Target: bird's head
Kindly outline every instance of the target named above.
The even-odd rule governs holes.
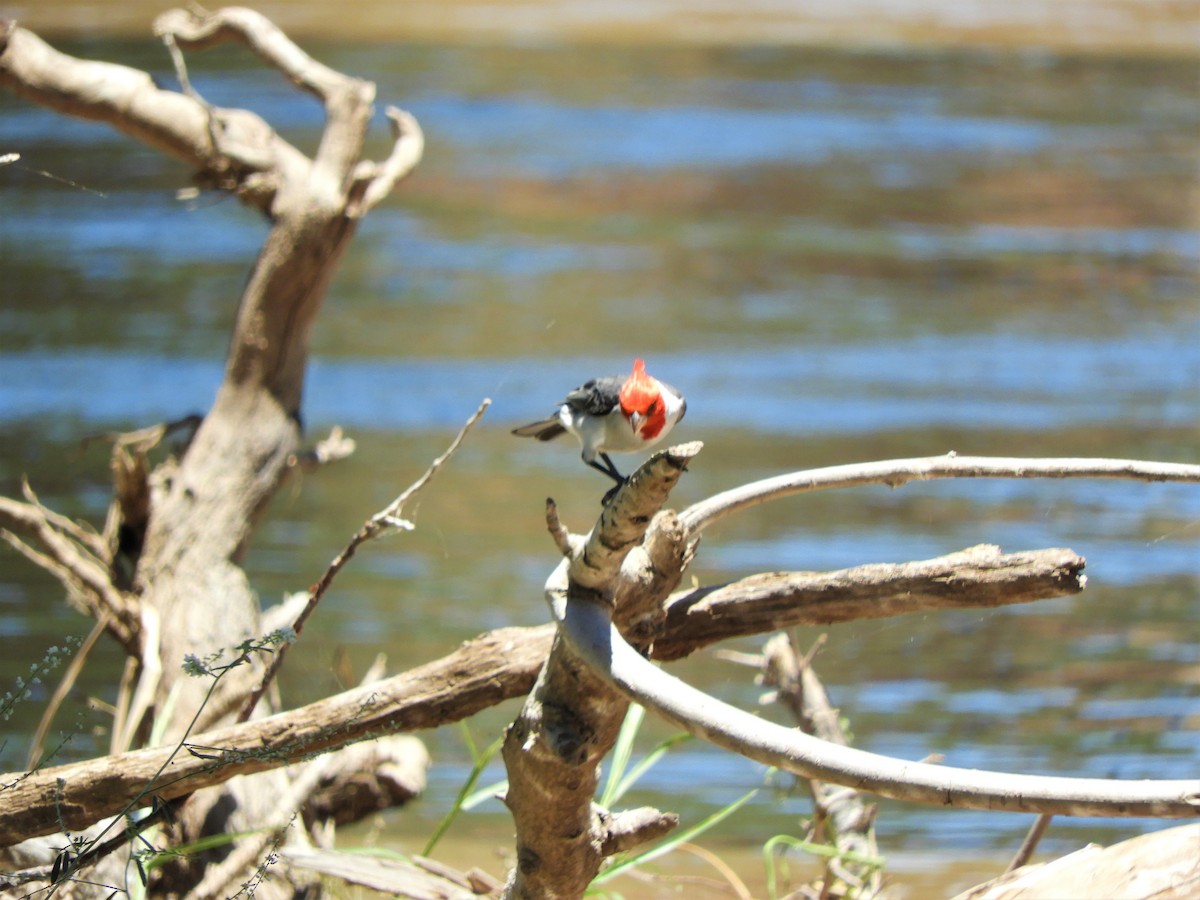
[[[656,379],[646,373],[644,360],[636,359],[631,373],[622,386],[619,393],[619,402],[623,413],[629,421],[634,432],[646,440],[652,440],[658,436],[666,421],[666,410],[659,383]]]

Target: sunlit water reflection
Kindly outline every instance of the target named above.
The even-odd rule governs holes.
[[[540,519],[543,496],[554,494],[573,528],[587,528],[603,486],[568,447],[531,446],[506,435],[589,375],[625,369],[635,353],[690,398],[680,437],[707,443],[678,492],[680,505],[739,482],[806,466],[948,452],[1135,456],[1193,462],[1200,414],[1200,235],[1195,218],[1198,107],[1195,63],[783,50],[335,48],[316,49],[330,63],[379,81],[381,99],[413,109],[429,134],[421,170],[364,224],[318,325],[304,414],[311,436],[341,423],[360,441],[356,457],[283,492],[247,562],[266,602],[310,583],[357,525],[417,475],[485,395],[496,401],[484,424],[423,500],[417,534],[360,553],[305,634],[307,652],[291,657],[284,687],[297,703],[336,688],[332,665],[340,647],[358,671],[383,650],[396,668],[433,658],[486,627],[544,622],[539,585],[555,562]],[[912,758],[943,752],[951,765],[1133,778],[1194,776],[1200,756],[1200,657],[1196,539],[1200,538],[1200,491],[1179,485],[954,481],[795,498],[712,529],[695,564],[704,582],[771,568],[827,568],[928,557],[986,541],[1014,550],[1067,545],[1088,556],[1091,586],[1083,596],[1003,610],[865,622],[833,629],[818,666],[862,747]],[[0,488],[15,495],[25,473],[47,503],[99,522],[107,499],[105,449],[80,437],[202,411],[212,399],[239,289],[265,225],[227,200],[173,201],[187,173],[98,126],[67,121],[0,96],[0,151],[20,151],[21,164],[0,168],[0,255],[6,267],[0,316]],[[87,631],[50,582],[11,553],[0,557],[0,632],[10,647],[0,671],[10,681],[64,634]],[[759,767],[692,743],[648,776],[638,801],[678,807],[692,820],[762,781]],[[1012,848],[1028,820],[885,805],[878,824],[885,850]],[[212,102],[257,108],[303,145],[312,146],[320,108],[231,55],[219,55],[217,72],[196,61],[191,76]],[[119,658],[105,646],[60,726],[75,734],[66,756],[94,753],[103,716],[83,710],[85,692],[111,699]],[[463,777],[465,753],[456,732],[430,736],[441,766],[418,817],[438,817]],[[807,804],[770,791],[732,829],[760,842],[774,830],[795,830]],[[707,657],[678,666],[683,675],[748,706],[758,695],[746,672]],[[148,66],[170,81],[164,55],[138,44],[91,42],[87,54]],[[1055,827],[1050,844],[1115,837],[1147,823],[1075,822]],[[39,709],[21,707],[0,760],[16,768]],[[512,714],[505,708],[475,726],[481,741]]]

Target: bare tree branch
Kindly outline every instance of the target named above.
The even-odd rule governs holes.
[[[69,520],[44,508],[29,491],[32,501],[24,503],[0,496],[0,536],[34,563],[54,575],[65,587],[69,597],[78,607],[100,620],[106,620],[108,630],[130,654],[137,655],[140,645],[138,603],[135,597],[120,590],[114,585],[106,564],[93,553],[97,548],[95,536]],[[44,549],[40,552],[17,535],[33,538]]]
[[[362,738],[365,732],[401,730],[401,712],[388,713],[386,705],[368,715],[366,706],[377,701],[370,686],[330,697],[326,701],[236,728],[195,738],[196,744],[226,748],[262,746],[266,759],[255,760],[252,754],[225,753],[218,759],[191,757],[178,761],[171,771],[182,780],[202,778],[204,784],[218,783],[255,765],[285,765],[290,758],[279,749],[293,728],[302,753],[316,752],[305,733],[335,730],[339,738],[326,746],[340,746]],[[440,670],[448,680],[478,650],[480,671],[464,678],[461,696],[450,684],[440,702],[440,714],[414,727],[431,727],[453,721],[484,707],[526,693],[549,650],[554,629],[549,625],[535,628],[513,628],[485,635],[444,660],[385,681],[379,689],[383,694],[402,694],[405,683],[436,681]],[[87,821],[87,809],[98,818],[116,811],[110,806],[97,806],[95,798],[87,797],[88,789],[110,791],[110,782],[97,780],[96,773],[107,773],[136,761],[137,771],[149,778],[169,751],[159,748],[156,756],[144,758],[122,753],[49,771],[78,788],[80,821]],[[651,649],[654,659],[672,659],[722,639],[751,632],[738,614],[715,617],[716,624],[728,630],[723,634],[701,619],[678,617]],[[848,621],[860,611],[860,604],[835,602],[842,580],[856,585],[867,576],[855,577],[852,569],[829,585],[822,620],[826,622]],[[20,817],[7,827],[0,813],[0,844],[37,833],[31,819]],[[893,615],[928,608],[921,589],[911,585],[910,603],[890,602],[884,605]],[[22,779],[47,776],[44,771],[27,776],[17,773],[0,776],[0,787]],[[995,586],[987,585],[981,599],[986,606],[998,602]],[[969,580],[955,603],[960,607],[972,604]],[[738,606],[732,585],[722,589],[732,609]],[[478,706],[477,692],[490,688],[487,701]],[[184,789],[172,790],[171,797],[188,792]],[[131,790],[136,788],[136,771],[131,777]],[[756,628],[763,620],[748,616]],[[802,619],[805,611],[801,608],[794,619]],[[398,699],[399,709],[409,708]]]
[[[951,453],[943,456],[893,460],[836,466],[802,471],[762,480],[714,495],[693,505],[679,516],[692,535],[697,535],[705,528],[727,515],[774,499],[813,491],[880,483],[896,489],[909,482],[948,478],[1099,478],[1150,481],[1200,482],[1200,466],[1124,459],[1054,458],[1020,458],[961,456]]]
[[[200,786],[217,783],[244,772],[273,765],[285,765],[292,758],[289,741],[294,740],[296,754],[303,755],[330,746],[342,746],[371,735],[407,729],[405,716],[416,715],[423,702],[405,691],[420,691],[419,685],[446,679],[445,692],[428,701],[435,707],[430,718],[417,718],[413,727],[435,727],[528,691],[552,644],[553,625],[532,628],[513,628],[485,635],[447,658],[380,683],[334,696],[315,704],[220,732],[198,736],[193,740],[203,757],[180,757],[169,771],[180,785],[159,790],[160,796],[180,796]],[[170,751],[163,749],[116,755],[31,774],[11,773],[0,777],[0,791],[20,780],[41,779],[39,791],[52,791],[56,778],[74,786],[72,803],[79,811],[72,827],[112,814],[141,790],[138,778],[150,778]],[[679,635],[669,630],[652,648],[653,658],[674,658],[723,638],[707,622],[692,630],[694,620],[683,616],[670,627],[680,629]],[[0,810],[0,845],[39,833],[36,803],[24,814],[7,821]],[[835,616],[856,614],[856,603],[839,604],[829,599],[825,621],[846,621]],[[725,615],[715,620],[728,630],[724,638],[748,633],[738,615]],[[112,772],[133,765],[124,793],[113,794]],[[911,605],[888,603],[893,614],[925,608],[920,590],[915,588]],[[983,601],[989,605],[995,602],[994,587],[987,587]],[[330,743],[315,746],[313,736],[330,735]],[[230,752],[237,748],[263,748],[260,754]],[[965,589],[957,605],[970,604],[970,589]],[[211,759],[205,746],[227,750]],[[840,589],[835,582],[828,590],[834,597]],[[91,797],[90,792],[112,794],[103,798]],[[861,581],[848,570],[850,582]],[[730,593],[730,606],[738,605]],[[6,792],[6,801],[17,797]],[[454,689],[460,679],[462,691]]]
[[[1008,774],[913,763],[843,747],[767,722],[705,694],[660,670],[631,648],[611,624],[609,611],[600,604],[571,600],[554,608],[561,632],[582,660],[607,683],[691,733],[741,755],[806,777],[837,783],[896,799],[950,807],[1089,816],[1147,816],[1181,818],[1200,816],[1200,780],[1129,781]]]
[[[817,831],[832,831],[824,837],[844,858],[836,867],[828,860],[820,888],[823,894],[830,896],[852,895],[861,900],[871,900],[883,894],[882,870],[879,864],[874,829],[876,807],[865,802],[860,792],[808,778],[808,783],[813,799]],[[762,655],[763,683],[776,686],[776,699],[785,706],[804,731],[834,745],[849,746],[836,709],[832,707],[822,684],[812,667],[810,658],[816,651],[816,647],[805,657],[801,657],[787,634],[777,634],[766,642]],[[846,877],[840,886],[836,872],[844,872]],[[853,892],[845,890],[847,883],[853,884]]]
[[[1102,897],[1152,900],[1193,900],[1200,887],[1200,824],[1189,824],[1141,835],[1108,847],[1092,844],[1058,859],[1017,869],[956,895],[952,900],[1006,900],[1018,898]]]
[[[31,772],[0,774],[0,846],[67,829],[78,830],[143,798],[148,805],[153,795],[167,800],[225,781],[237,774],[250,774],[284,766],[333,748],[382,735],[423,729],[456,721],[511,697],[528,692],[549,650],[553,631],[549,626],[536,629],[502,629],[482,635],[448,656],[383,681],[350,690],[285,713],[192,736],[182,748],[162,747],[139,750]]]
[[[285,858],[301,867],[394,896],[416,900],[471,900],[479,896],[492,896],[499,886],[477,871],[464,874],[452,871],[447,867],[416,856],[411,861],[324,850],[291,848],[282,851]]]
[[[184,94],[158,88],[147,73],[117,64],[77,59],[55,50],[30,31],[13,25],[0,58],[0,84],[25,98],[68,115],[104,122],[210,175],[220,185],[237,190],[242,198],[263,209],[269,209],[279,182],[278,171],[300,176],[310,165],[304,155],[278,136],[258,115],[242,110],[216,110]],[[214,117],[221,137],[220,148],[214,141]]]
[[[668,601],[661,635],[655,639],[653,656],[659,660],[678,659],[703,646],[738,635],[762,633],[797,626],[823,625],[866,618],[889,617],[911,612],[968,607],[979,608],[1028,602],[1078,593],[1085,587],[1084,560],[1070,550],[1054,549],[1003,554],[997,546],[983,545],[924,561],[901,564],[872,564],[831,572],[780,572],[755,575],[721,586],[699,588],[673,595]]]
[[[328,199],[340,206],[344,200],[339,196],[361,155],[362,143],[375,95],[375,87],[372,83],[348,76],[319,63],[302,50],[271,21],[256,11],[242,7],[229,7],[206,13],[190,10],[170,10],[155,21],[155,32],[161,36],[168,35],[183,48],[205,49],[227,41],[237,41],[247,46],[265,62],[277,69],[295,85],[317,97],[325,106],[328,122],[313,160],[314,174],[320,179],[328,179],[333,190]],[[305,202],[311,202],[312,196],[305,196]]]
[[[382,164],[364,160],[357,165],[354,175],[356,186],[352,200],[348,207],[348,215],[355,217],[363,216],[389,195],[397,183],[406,177],[416,167],[422,156],[424,148],[424,135],[415,117],[408,113],[395,107],[387,107],[386,113],[392,126],[393,150]]]

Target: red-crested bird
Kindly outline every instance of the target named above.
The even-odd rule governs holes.
[[[651,447],[663,439],[686,413],[686,400],[677,389],[649,375],[642,359],[636,359],[630,376],[608,376],[592,379],[570,392],[551,417],[513,429],[514,435],[548,441],[568,432],[581,441],[583,462],[615,480],[618,486],[626,481],[608,456],[608,452],[635,452]]]

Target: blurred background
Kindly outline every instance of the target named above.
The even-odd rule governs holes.
[[[338,580],[282,673],[286,702],[299,705],[351,684],[380,652],[395,672],[439,656],[486,628],[547,621],[540,586],[557,561],[543,524],[543,498],[554,496],[569,527],[587,530],[607,485],[567,443],[543,446],[509,437],[509,428],[548,413],[567,390],[593,375],[626,371],[635,355],[688,395],[689,413],[672,437],[706,444],[672,499],[678,508],[726,487],[805,467],[936,453],[1119,456],[1196,463],[1200,402],[1200,10],[1188,2],[767,2],[531,2],[269,3],[257,5],[324,63],[377,82],[380,114],[371,154],[387,153],[386,103],[413,111],[429,141],[422,166],[362,225],[317,325],[304,414],[313,441],[339,423],[359,444],[350,460],[292,484],[277,500],[246,563],[265,604],[311,584],[359,525],[419,475],[485,395],[495,406],[420,501],[417,532],[364,549]],[[705,584],[774,569],[820,569],[925,558],[988,541],[1011,551],[1063,545],[1087,556],[1089,587],[1083,595],[1001,610],[914,616],[833,627],[816,666],[862,748],[913,759],[940,752],[951,766],[1133,779],[1194,777],[1200,760],[1200,490],[1195,486],[1089,482],[958,481],[810,495],[761,507],[710,530],[692,571]],[[0,93],[0,151],[21,157],[0,169],[0,493],[16,496],[25,477],[50,507],[101,524],[109,496],[108,445],[87,437],[203,412],[213,399],[241,287],[267,226],[227,197],[176,201],[188,170],[102,126],[72,121]],[[879,847],[899,881],[937,876],[940,893],[990,875],[1015,851],[1032,818],[881,803]],[[69,53],[133,65],[174,86],[170,60],[149,29],[166,4],[39,2],[0,7]],[[56,583],[5,547],[0,550],[0,693],[88,621],[67,608]],[[240,49],[189,55],[192,84],[213,104],[253,108],[304,150],[316,146],[322,110]],[[765,781],[762,767],[692,741],[648,775],[627,802],[677,809],[688,825]],[[461,728],[426,734],[436,763],[425,798],[341,838],[417,852],[470,767]],[[756,879],[758,848],[774,833],[802,834],[807,793],[776,777],[708,842]],[[103,751],[107,717],[88,700],[113,701],[122,658],[103,640],[48,740],[64,761]],[[510,829],[503,807],[492,801],[456,824],[445,852],[500,873]],[[726,699],[753,708],[760,692],[748,673],[705,652],[671,670]],[[1170,822],[1056,819],[1041,847],[1046,854],[1119,839]],[[5,724],[0,770],[20,769],[50,683]],[[485,746],[513,716],[512,704],[471,720],[472,739]],[[649,722],[645,748],[672,732]]]

